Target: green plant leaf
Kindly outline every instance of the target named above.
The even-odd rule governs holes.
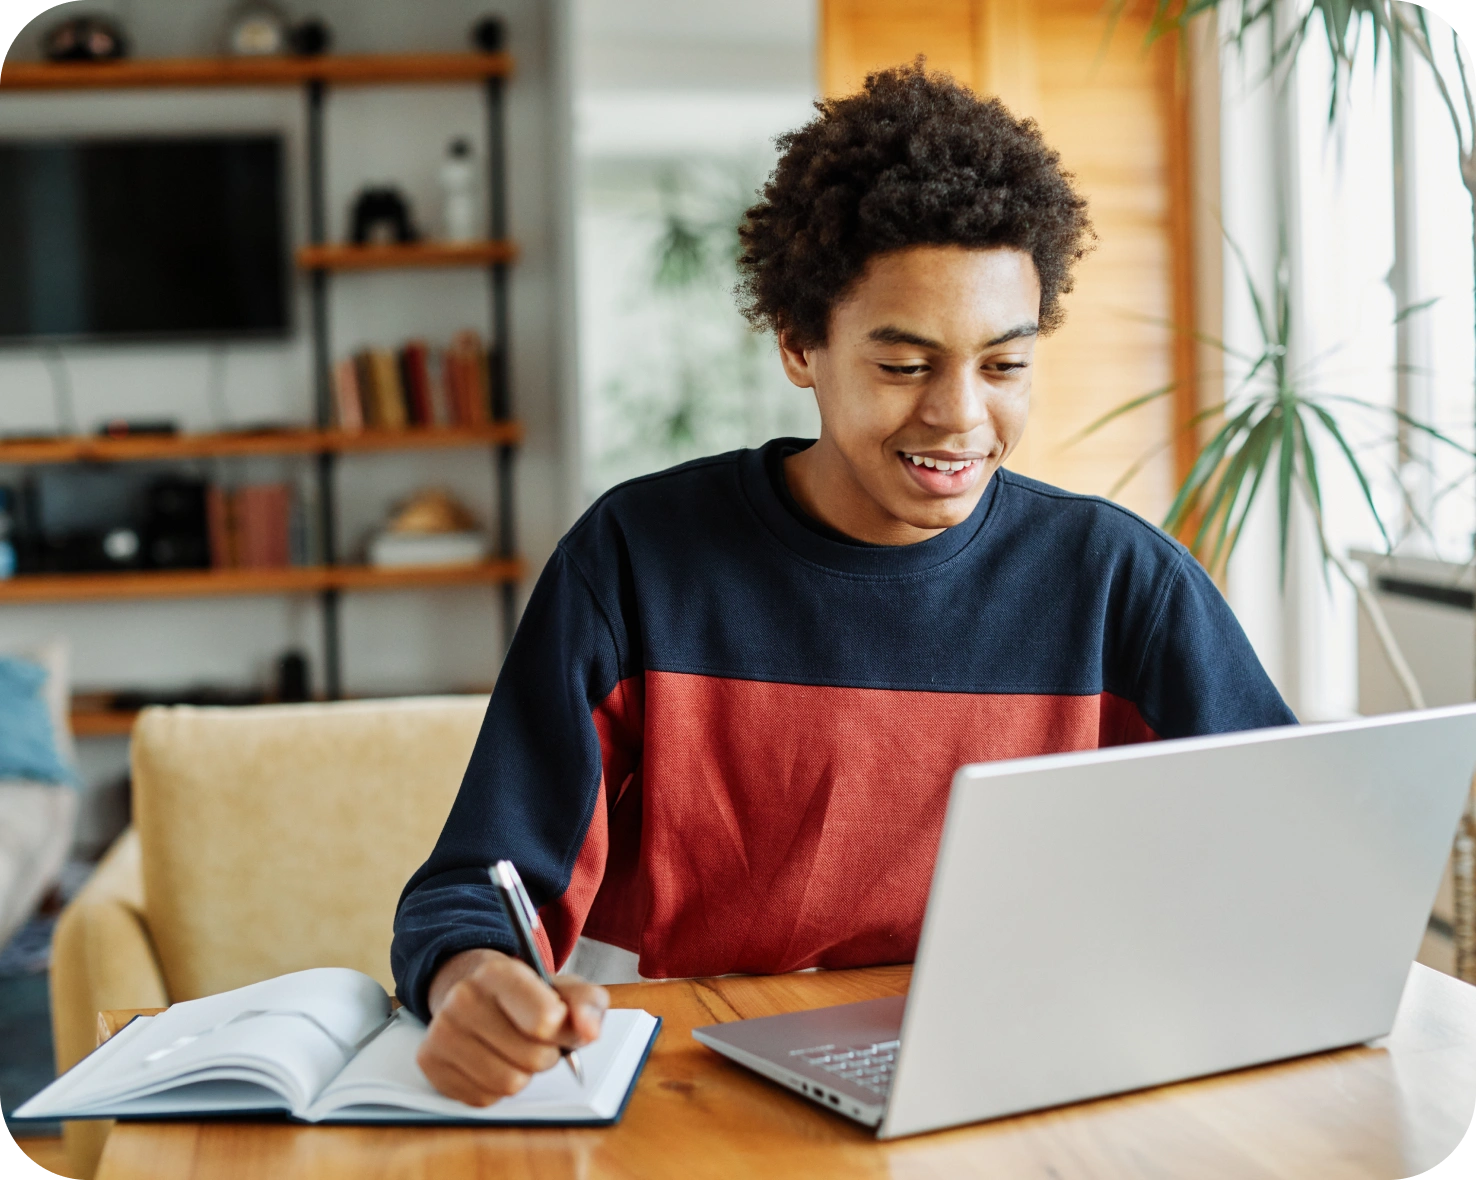
[[[1192,514],[1204,487],[1214,472],[1232,441],[1258,408],[1253,404],[1234,419],[1222,425],[1200,453],[1183,482],[1165,517],[1164,530],[1175,534]]]
[[[1098,418],[1061,444],[1060,450],[1065,450],[1082,441],[1119,417],[1154,401],[1170,393],[1178,387],[1176,381],[1120,404]]]
[[[1317,416],[1325,429],[1333,438],[1341,450],[1358,482],[1365,501],[1373,517],[1387,547],[1393,547],[1388,531],[1375,503],[1369,482],[1359,461],[1346,441],[1334,418],[1323,408],[1309,401],[1308,406]]]
[[[1295,417],[1295,427],[1299,442],[1303,467],[1303,491],[1318,522],[1323,520],[1323,502],[1314,447],[1301,415],[1297,413]],[[1325,531],[1319,524],[1317,534],[1321,550],[1324,581],[1330,587],[1329,573],[1330,555],[1327,549]]]
[[[1293,485],[1295,454],[1295,418],[1284,403],[1280,408],[1280,447],[1278,477],[1279,564],[1280,584],[1284,587],[1290,536],[1290,508]]]
[[[1476,458],[1476,452],[1438,429],[1394,407],[1382,405],[1348,395],[1324,394],[1322,400],[1339,402],[1354,405],[1381,414],[1388,414],[1415,431],[1426,435],[1456,450],[1466,457]]]
[[[1231,524],[1244,480],[1251,471],[1259,454],[1263,466],[1265,448],[1260,440],[1268,434],[1267,426],[1272,424],[1272,415],[1268,413],[1251,427],[1234,456],[1227,465],[1206,513],[1200,536],[1208,536],[1208,529],[1213,529],[1215,536],[1209,562],[1210,568],[1217,568],[1231,534]],[[1194,548],[1199,551],[1199,535]]]
[[[1436,296],[1408,306],[1397,312],[1391,323],[1397,325],[1408,317],[1431,307],[1440,302],[1442,296]]]
[[[1109,488],[1106,494],[1107,498],[1112,499],[1142,471],[1146,465],[1174,443],[1172,438],[1156,444],[1150,448],[1127,468],[1122,475],[1117,478]]]
[[[1248,493],[1242,500],[1238,517],[1234,522],[1229,533],[1229,548],[1225,554],[1225,560],[1228,561],[1247,518],[1255,503],[1257,494],[1269,467],[1268,458],[1276,437],[1273,420],[1268,416],[1259,425],[1265,426],[1255,442],[1256,450],[1250,461],[1255,473]]]

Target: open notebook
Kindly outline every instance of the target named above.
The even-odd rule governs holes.
[[[304,1122],[342,1122],[606,1125],[618,1121],[661,1023],[644,1010],[614,1009],[606,1014],[600,1039],[580,1051],[586,1077],[582,1086],[564,1063],[534,1077],[523,1092],[480,1109],[438,1094],[414,1062],[426,1026],[404,1008],[392,1013],[389,998],[379,984],[364,974],[344,968],[320,968],[290,974],[214,996],[176,1004],[155,1017],[139,1017],[12,1114],[17,1119],[152,1118],[279,1114]]]

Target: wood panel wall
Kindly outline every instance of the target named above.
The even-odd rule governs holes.
[[[1187,92],[1181,59],[1171,36],[1145,50],[1148,5],[1125,12],[1110,38],[1101,0],[821,0],[821,83],[827,96],[854,92],[869,71],[926,56],[928,67],[947,71],[981,94],[998,95],[1015,114],[1033,117],[1087,197],[1099,240],[1096,251],[1078,267],[1076,291],[1066,297],[1067,323],[1038,346],[1032,419],[1011,468],[1075,491],[1103,494],[1148,451],[1156,454],[1115,498],[1156,522],[1161,520],[1179,480],[1193,457],[1194,439],[1184,428],[1196,411],[1195,348],[1189,329],[1195,321]],[[1065,444],[1086,425],[1130,398],[1173,384],[1174,392],[1070,447]]]

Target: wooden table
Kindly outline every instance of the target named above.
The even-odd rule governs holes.
[[[694,1026],[904,992],[911,972],[908,967],[613,986],[615,1005],[646,1007],[666,1022],[621,1125],[608,1129],[360,1128],[237,1123],[132,1123],[114,1129],[102,1158],[98,1180],[270,1177],[274,1180],[359,1180],[533,1177],[578,1180],[752,1176],[775,1180],[791,1177],[1036,1177],[1066,1180],[1379,1178],[1409,1177],[1444,1159],[1463,1135],[1476,1105],[1476,989],[1415,964],[1392,1036],[1376,1044],[1109,1099],[881,1144],[863,1129],[773,1085],[698,1045],[689,1034]],[[120,1028],[133,1013],[102,1013],[106,1032]]]

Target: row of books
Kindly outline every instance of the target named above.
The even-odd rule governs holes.
[[[243,485],[231,490],[213,484],[208,490],[206,502],[211,564],[213,568],[278,568],[302,563],[305,555],[294,551],[303,548],[298,537],[300,514],[296,512],[291,486],[285,483]]]
[[[465,330],[456,334],[445,348],[434,347],[422,340],[411,340],[396,351],[385,348],[368,348],[338,362],[333,377],[337,422],[343,430],[384,429],[395,430],[418,426],[476,426],[491,421],[491,380],[488,350],[477,332]]]

